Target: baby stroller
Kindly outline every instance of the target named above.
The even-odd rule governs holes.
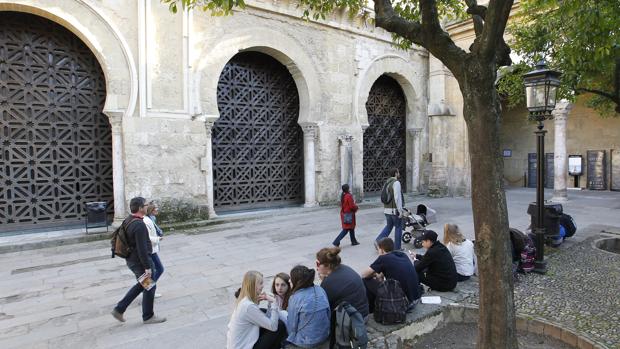
[[[407,208],[403,208],[402,221],[403,219],[403,228],[402,241],[405,243],[413,242],[415,248],[421,248],[422,246],[421,236],[426,231],[425,227],[436,222],[436,211],[423,204],[419,204],[417,207],[416,214],[412,214]]]

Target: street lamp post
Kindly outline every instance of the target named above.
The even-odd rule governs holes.
[[[537,173],[536,202],[538,213],[534,231],[536,239],[535,243],[536,247],[536,258],[534,271],[542,274],[546,274],[546,263],[544,259],[545,230],[544,223],[544,189],[543,185],[544,171],[544,138],[547,131],[544,128],[544,121],[548,119],[552,119],[552,111],[555,107],[557,94],[557,89],[560,83],[560,79],[561,73],[548,69],[544,60],[540,60],[534,70],[523,75],[523,78],[526,91],[526,102],[529,113],[529,120],[534,121],[538,123],[535,133],[537,138]]]

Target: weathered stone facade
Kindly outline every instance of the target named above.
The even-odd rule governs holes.
[[[218,79],[226,63],[240,51],[258,51],[275,58],[286,67],[294,79],[299,96],[299,123],[304,133],[304,202],[306,206],[336,202],[343,180],[352,182],[354,192],[363,197],[363,134],[369,124],[365,105],[371,86],[382,74],[394,78],[401,86],[406,99],[406,162],[409,191],[424,191],[428,184],[428,53],[421,49],[403,51],[392,47],[389,34],[357,19],[350,20],[346,14],[335,15],[323,22],[303,21],[294,1],[249,1],[246,9],[227,17],[214,17],[199,11],[173,14],[157,0],[131,1],[63,0],[22,0],[18,1],[0,1],[0,11],[19,11],[47,18],[67,28],[83,40],[97,58],[105,75],[107,95],[103,112],[109,117],[112,130],[115,221],[126,215],[128,198],[138,195],[157,200],[170,212],[170,220],[208,217],[217,213],[213,203],[213,169],[211,129],[219,116],[217,94]],[[350,148],[350,156],[341,159],[343,139]],[[351,158],[352,164],[342,163]],[[342,171],[352,172],[345,176]]]

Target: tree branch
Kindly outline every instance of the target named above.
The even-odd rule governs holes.
[[[487,8],[485,6],[481,6],[477,4],[477,0],[465,0],[468,7],[467,12],[468,14],[472,15],[472,19],[474,26],[475,34],[478,38],[482,33]]]
[[[405,38],[418,45],[425,47],[425,42],[421,32],[421,26],[419,22],[406,20],[395,13],[390,0],[378,0],[374,2],[375,4],[375,18],[376,26]]]
[[[514,0],[490,0],[488,8],[485,15],[485,22],[482,34],[480,38],[480,42],[479,53],[484,57],[490,59],[496,56],[498,45],[505,46],[502,50],[505,51],[507,46],[504,41],[503,45],[502,45],[503,37],[507,23]]]
[[[595,89],[583,88],[576,87],[572,89],[577,93],[583,93],[585,92],[595,94],[609,99],[618,104],[620,101],[613,94],[603,91]]]

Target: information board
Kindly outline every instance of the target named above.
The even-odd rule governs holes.
[[[606,173],[606,150],[587,150],[587,188],[591,190],[607,190]]]

